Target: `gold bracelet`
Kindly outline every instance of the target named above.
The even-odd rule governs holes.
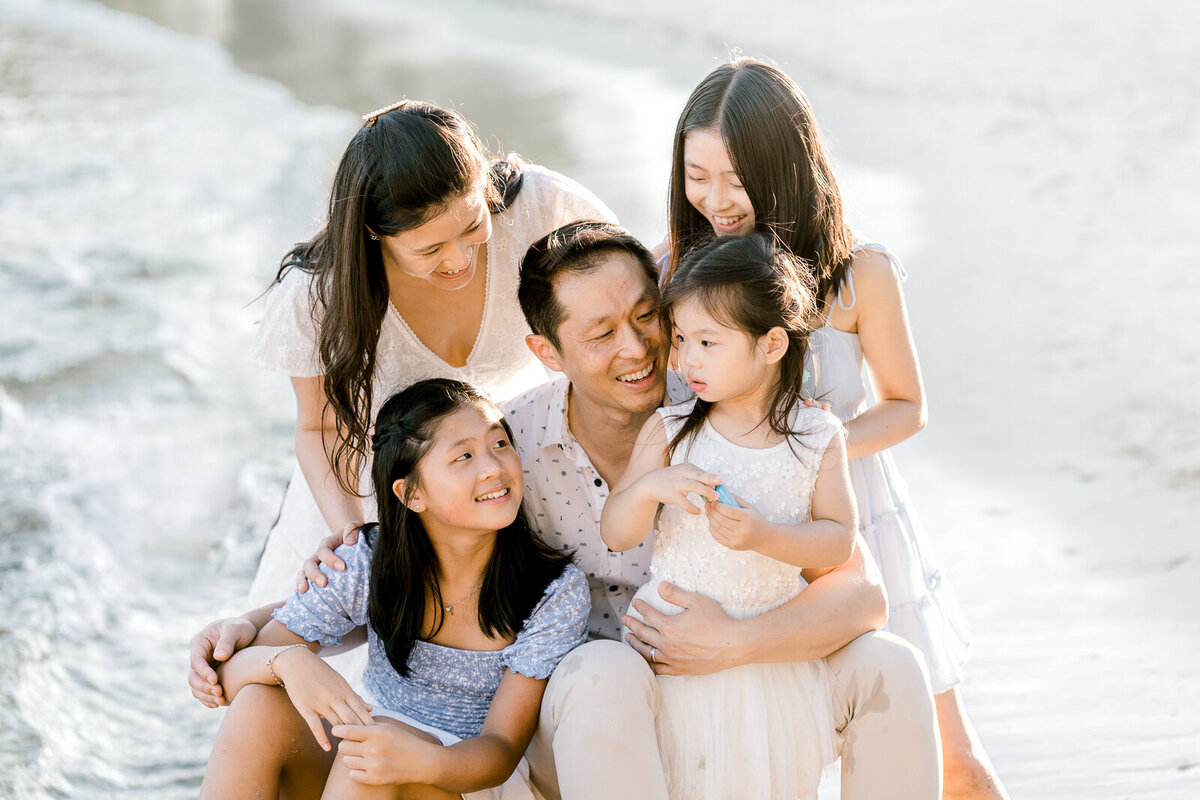
[[[268,658],[266,664],[272,678],[273,678],[277,686],[284,687],[284,683],[276,674],[273,666],[276,659],[282,653],[295,648],[304,647],[308,647],[303,642],[281,647],[275,650],[273,654]]]

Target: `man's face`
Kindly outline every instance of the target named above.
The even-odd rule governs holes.
[[[569,273],[559,276],[554,285],[555,296],[563,311],[563,319],[558,329],[559,347],[555,348],[543,339],[543,349],[548,351],[547,365],[564,373],[572,383],[572,396],[589,404],[624,412],[649,413],[663,402],[668,349],[658,318],[659,291],[632,254],[618,250],[603,254],[598,267],[583,273]]]

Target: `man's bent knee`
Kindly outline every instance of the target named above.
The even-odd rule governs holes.
[[[596,640],[584,644],[567,655],[553,672],[548,685],[544,705],[548,704],[553,722],[556,726],[566,714],[586,714],[609,718],[632,706],[648,709],[652,715],[657,706],[658,691],[654,674],[643,658],[626,644],[609,640]]]

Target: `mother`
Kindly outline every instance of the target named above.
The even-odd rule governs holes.
[[[334,177],[326,226],[312,239],[286,254],[271,290],[251,358],[257,365],[290,375],[297,402],[296,453],[298,463],[277,522],[270,535],[250,595],[254,604],[278,600],[292,591],[297,567],[329,532],[374,516],[373,503],[361,478],[369,452],[369,422],[385,398],[420,379],[445,376],[474,384],[501,401],[544,381],[547,375],[523,342],[528,330],[516,299],[518,266],[529,245],[556,227],[581,218],[615,219],[593,194],[555,172],[510,158],[489,158],[469,123],[455,111],[408,99],[369,114],[344,153]]]

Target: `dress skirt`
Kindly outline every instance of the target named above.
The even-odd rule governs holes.
[[[755,798],[787,800],[815,797],[822,771],[835,757],[832,673],[823,659],[802,662],[745,665],[702,676],[658,676],[660,702],[657,714],[658,742],[672,800],[723,800],[729,798]],[[657,580],[642,586],[636,596],[666,614],[681,610],[659,597]],[[732,617],[751,618],[771,608],[724,608]]]

